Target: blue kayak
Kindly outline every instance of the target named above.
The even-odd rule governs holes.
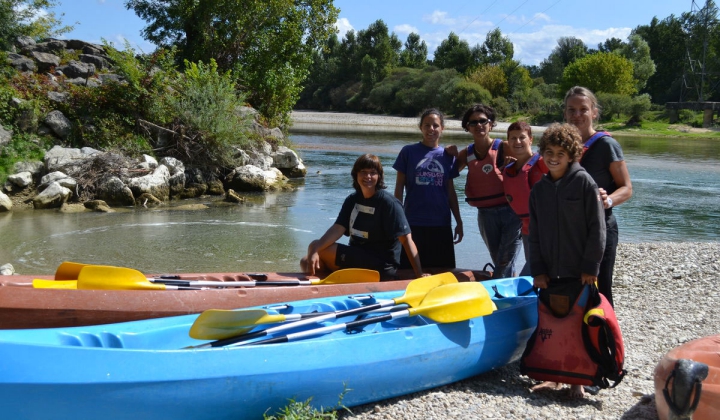
[[[189,331],[198,314],[95,326],[24,330],[0,330],[0,412],[5,419],[252,419],[275,413],[290,402],[311,400],[312,407],[329,409],[341,405],[350,407],[445,385],[503,366],[518,359],[537,323],[537,300],[530,277],[482,281],[497,308],[492,314],[460,322],[437,323],[424,316],[414,316],[368,325],[350,332],[343,330],[308,339],[277,344],[250,345],[196,348],[207,342],[190,338]],[[268,313],[291,314],[344,310],[399,297],[404,290],[374,294],[370,297],[345,296],[292,302],[285,306],[268,308]],[[325,326],[355,320],[341,318],[321,324]]]

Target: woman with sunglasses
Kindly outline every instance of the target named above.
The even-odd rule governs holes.
[[[447,149],[448,153],[457,155],[458,159],[457,169],[459,173],[464,167],[469,168],[465,187],[466,201],[472,206],[478,209],[478,224],[481,235],[489,251],[494,267],[493,278],[505,278],[514,276],[514,264],[522,243],[521,229],[522,222],[509,205],[504,192],[502,170],[507,152],[507,144],[500,139],[491,139],[490,134],[491,128],[495,126],[495,111],[491,106],[476,104],[467,110],[462,119],[462,127],[473,135],[473,144],[459,151],[454,145]]]
[[[566,121],[579,129],[583,140],[583,152],[580,163],[592,177],[598,186],[605,210],[606,234],[606,245],[598,277],[598,289],[608,300],[612,306],[612,279],[619,235],[617,223],[612,210],[616,206],[630,199],[632,195],[632,185],[630,177],[623,155],[622,149],[618,142],[606,132],[597,132],[593,126],[594,122],[599,119],[600,109],[595,95],[585,87],[575,86],[567,92],[563,102],[564,117]]]
[[[421,114],[419,126],[423,137],[421,142],[403,146],[393,166],[397,173],[394,197],[404,203],[405,214],[409,222],[413,237],[425,267],[451,269],[456,267],[454,245],[463,239],[463,227],[456,193],[454,187],[453,178],[458,176],[454,168],[455,158],[445,153],[443,148],[438,145],[444,128],[444,116],[438,109],[428,109]],[[409,263],[406,259],[401,259],[401,268],[409,268]],[[456,222],[454,236],[451,223],[451,213],[454,217]]]
[[[357,159],[351,171],[352,183],[355,191],[346,198],[335,222],[320,239],[312,241],[308,247],[308,253],[299,261],[303,272],[314,276],[317,271],[334,271],[341,268],[364,268],[380,271],[382,281],[396,279],[396,271],[400,263],[401,247],[406,251],[416,276],[420,278],[424,276],[416,247],[401,204],[395,197],[385,190],[383,168],[378,157],[371,154],[364,154]],[[344,234],[350,237],[348,245],[336,243]]]

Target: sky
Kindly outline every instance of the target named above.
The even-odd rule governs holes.
[[[610,37],[626,40],[632,29],[640,25],[648,25],[654,16],[661,20],[672,15],[679,17],[682,13],[694,11],[706,2],[699,0],[598,0],[594,1],[552,0],[411,0],[335,0],[334,4],[340,11],[336,25],[341,39],[349,30],[363,30],[380,18],[403,43],[411,32],[417,33],[427,43],[430,60],[438,45],[453,32],[472,46],[483,43],[489,31],[497,28],[514,44],[514,59],[526,65],[537,65],[551,53],[560,37],[574,36],[593,49]],[[74,25],[75,29],[61,38],[76,39],[97,43],[104,39],[123,49],[126,39],[137,52],[152,52],[156,47],[142,38],[141,33],[146,23],[133,12],[124,7],[125,0],[59,0],[60,5],[53,10],[66,25]]]

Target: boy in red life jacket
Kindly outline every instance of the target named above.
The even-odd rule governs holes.
[[[569,124],[552,124],[544,133],[539,145],[540,152],[549,172],[532,189],[529,202],[530,224],[529,228],[530,268],[536,287],[545,289],[555,281],[559,283],[574,279],[585,284],[596,283],[605,245],[606,233],[603,203],[597,186],[593,179],[577,161],[582,153],[582,139],[577,128]],[[571,385],[571,395],[581,397],[585,394],[582,385]],[[559,387],[556,383],[544,382],[532,388],[533,392],[539,388]]]
[[[521,277],[530,275],[529,252],[529,198],[532,187],[547,173],[548,169],[539,153],[533,153],[532,148],[533,139],[531,126],[527,122],[519,121],[513,123],[508,127],[507,134],[508,149],[511,156],[506,156],[506,164],[503,170],[503,185],[506,198],[510,206],[520,219],[522,223],[522,239],[525,258],[525,264],[520,273]]]

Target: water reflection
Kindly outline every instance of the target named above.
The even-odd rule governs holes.
[[[209,206],[207,210],[141,209],[122,209],[110,214],[94,213],[64,214],[53,211],[15,211],[0,215],[0,264],[11,262],[19,273],[51,274],[63,260],[129,266],[147,273],[168,272],[239,271],[297,271],[297,263],[311,240],[319,237],[333,222],[345,197],[352,191],[349,170],[359,154],[369,152],[377,154],[384,164],[388,188],[392,191],[396,179],[392,164],[402,146],[421,139],[416,135],[353,134],[319,135],[302,133],[291,136],[308,169],[307,179],[296,183],[297,191],[247,195],[244,204],[230,204],[211,199],[194,200]],[[678,241],[718,241],[720,237],[720,141],[667,139],[620,138],[635,189],[633,198],[615,210],[620,222],[621,242]],[[459,267],[480,268],[490,260],[476,227],[476,211],[461,201],[461,213],[465,227],[465,239],[455,248]],[[469,136],[447,138],[443,143],[453,142],[461,146],[470,142]],[[464,174],[456,182],[457,195],[463,199]]]

